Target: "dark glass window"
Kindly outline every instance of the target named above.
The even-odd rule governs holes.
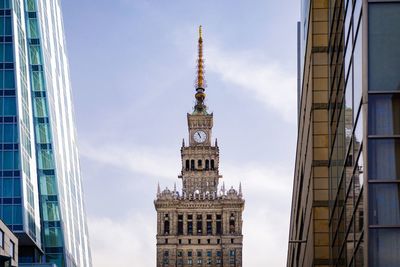
[[[369,90],[371,91],[400,90],[400,60],[399,62],[400,54],[400,26],[400,3],[369,3],[369,17],[368,21],[369,31],[368,45],[369,65]]]
[[[369,266],[395,267],[397,266],[400,261],[400,229],[369,229],[369,257]]]
[[[202,224],[203,226],[202,221],[202,215],[197,215],[197,234],[202,234]]]
[[[205,160],[205,169],[208,170],[209,170],[210,166],[209,168],[209,160]]]
[[[214,170],[215,166],[214,164],[214,160],[211,160],[211,170]]]
[[[400,179],[400,139],[369,139],[368,145],[369,179],[372,180],[376,179],[391,180]]]
[[[191,160],[191,168],[190,166],[191,170],[193,170],[195,169],[195,161],[193,160]]]
[[[368,127],[369,135],[383,135],[400,134],[400,94],[383,94],[371,95],[370,93],[368,103],[369,103],[368,118]]]
[[[211,221],[207,221],[207,235],[211,235],[212,233],[212,222]]]
[[[187,228],[187,233],[190,235],[194,234],[193,233],[193,224],[192,217],[193,219],[192,215],[188,215]]]
[[[189,160],[186,160],[185,163],[185,169],[188,171],[190,167],[189,164]]]
[[[164,221],[164,234],[169,234],[170,230],[169,228],[170,226],[169,221]]]
[[[198,160],[198,168],[202,168],[202,160]]]
[[[183,233],[183,215],[178,215],[178,230],[177,228],[178,235],[182,235]]]
[[[221,215],[217,215],[216,218],[216,233],[219,235],[223,234],[222,233],[222,217]]]
[[[400,225],[400,184],[369,184],[369,220],[370,224],[375,225]]]

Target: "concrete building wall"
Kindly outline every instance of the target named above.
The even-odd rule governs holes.
[[[328,158],[329,154],[328,147],[329,142],[328,133],[328,13],[329,0],[314,0],[309,3],[308,23],[302,23],[307,26],[305,34],[304,49],[299,50],[305,52],[302,81],[301,85],[298,135],[292,201],[287,266],[328,266],[329,254],[329,232],[328,221],[329,217],[328,194]]]

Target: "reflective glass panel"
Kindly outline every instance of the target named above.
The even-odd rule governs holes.
[[[369,266],[390,267],[398,267],[400,260],[400,229],[369,229]]]
[[[383,135],[400,134],[400,95],[396,94],[383,94],[375,95],[369,95],[368,127],[369,135]]]
[[[400,184],[369,184],[369,223],[373,225],[399,225],[400,223]]]
[[[400,179],[400,139],[369,139],[368,146],[368,161],[369,163],[368,168],[369,180],[379,179],[388,180]]]
[[[369,68],[369,91],[379,91],[400,90],[400,45],[399,47],[400,39],[400,3],[369,3],[369,36],[368,40]]]

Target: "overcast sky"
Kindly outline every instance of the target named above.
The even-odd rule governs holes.
[[[124,266],[155,267],[156,215],[153,203],[158,181],[162,187],[172,187],[175,181],[181,187],[177,176],[180,171],[180,148],[183,138],[188,138],[186,115],[193,108],[198,25],[203,25],[203,32],[207,87],[207,105],[214,114],[213,138],[217,138],[220,148],[221,172],[227,187],[237,186],[241,180],[246,204],[244,214],[244,267],[285,266],[286,258],[296,133],[296,22],[299,17],[299,0],[268,1],[264,0],[241,1],[235,0],[66,0],[62,3],[73,89],[75,110],[93,262],[95,267]]]

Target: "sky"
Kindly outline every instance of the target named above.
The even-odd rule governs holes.
[[[246,203],[243,215],[243,266],[257,267],[266,266],[286,266],[286,259],[296,138],[296,22],[299,18],[299,0],[268,1],[262,0],[243,1],[235,0],[112,0],[64,0],[62,4],[72,83],[81,163],[93,263],[95,267],[128,266],[154,267],[156,247],[156,214],[153,203],[158,185],[172,188],[175,181],[180,189],[182,181],[177,178],[181,168],[180,149],[183,138],[188,139],[186,115],[192,111],[194,103],[198,26],[202,24],[207,88],[207,105],[214,116],[213,138],[217,138],[220,149],[220,172],[227,187],[242,185]]]

